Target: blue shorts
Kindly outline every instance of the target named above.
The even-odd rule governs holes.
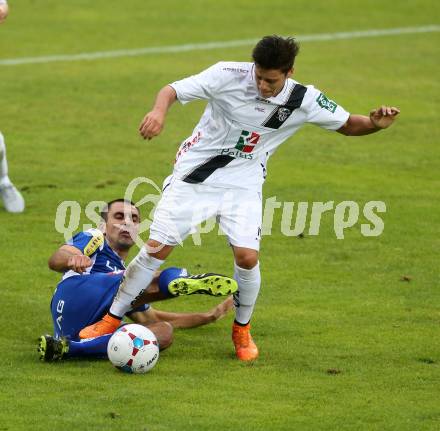
[[[98,321],[108,312],[122,280],[123,273],[93,273],[95,274],[73,276],[59,283],[52,299],[51,304],[51,311],[54,328],[54,333],[57,338],[63,336],[74,340],[79,339],[78,334],[81,329]],[[142,311],[148,309],[149,305],[143,305],[131,311]]]

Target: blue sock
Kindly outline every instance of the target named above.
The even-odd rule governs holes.
[[[170,293],[168,289],[168,285],[177,278],[184,277],[189,275],[188,271],[184,268],[170,267],[161,272],[159,279],[159,289],[162,293],[168,297],[176,297]]]
[[[112,334],[102,336],[91,339],[86,339],[79,341],[75,341],[69,340],[69,350],[65,357],[94,357],[98,358],[107,357],[107,346]]]

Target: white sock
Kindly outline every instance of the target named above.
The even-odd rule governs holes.
[[[128,266],[117,294],[110,309],[111,314],[122,318],[127,311],[131,308],[134,302],[144,291],[150,284],[153,279],[155,273],[164,261],[149,256],[144,246]]]
[[[259,262],[253,269],[243,269],[235,264],[235,268],[234,277],[238,284],[239,290],[234,296],[234,300],[236,311],[236,315],[235,320],[239,323],[246,324],[250,321],[260,288],[261,280]]]
[[[6,147],[4,142],[4,138],[1,132],[0,133],[0,186],[3,186],[8,185],[11,183],[9,178],[8,175],[8,169],[6,155]]]

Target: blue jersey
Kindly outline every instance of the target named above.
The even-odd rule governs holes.
[[[109,272],[119,273],[125,270],[125,265],[123,261],[119,256],[108,244],[102,232],[97,229],[89,229],[89,230],[76,234],[67,244],[75,247],[92,260],[91,266],[86,269],[85,274],[102,273],[111,273]],[[63,279],[79,274],[72,270],[71,270],[66,272]]]
[[[116,252],[111,249],[101,231],[97,229],[90,230],[76,234],[67,244],[75,247],[92,260],[92,264],[83,274],[79,274],[72,270],[65,273],[62,280],[58,285],[53,296],[51,304],[51,311],[56,337],[65,336],[74,340],[78,338],[78,334],[81,329],[101,319],[109,310],[123,277],[125,266],[123,261]],[[148,310],[149,305],[143,305],[128,312]]]

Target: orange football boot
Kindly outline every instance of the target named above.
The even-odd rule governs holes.
[[[106,314],[101,320],[91,325],[84,328],[80,331],[79,336],[82,339],[99,337],[105,335],[110,334],[116,331],[121,323],[121,319],[116,318]]]
[[[245,361],[249,361],[257,359],[259,353],[256,345],[254,342],[250,333],[250,326],[249,322],[246,326],[241,326],[234,322],[232,330],[232,339],[235,347],[236,355],[239,360]]]

